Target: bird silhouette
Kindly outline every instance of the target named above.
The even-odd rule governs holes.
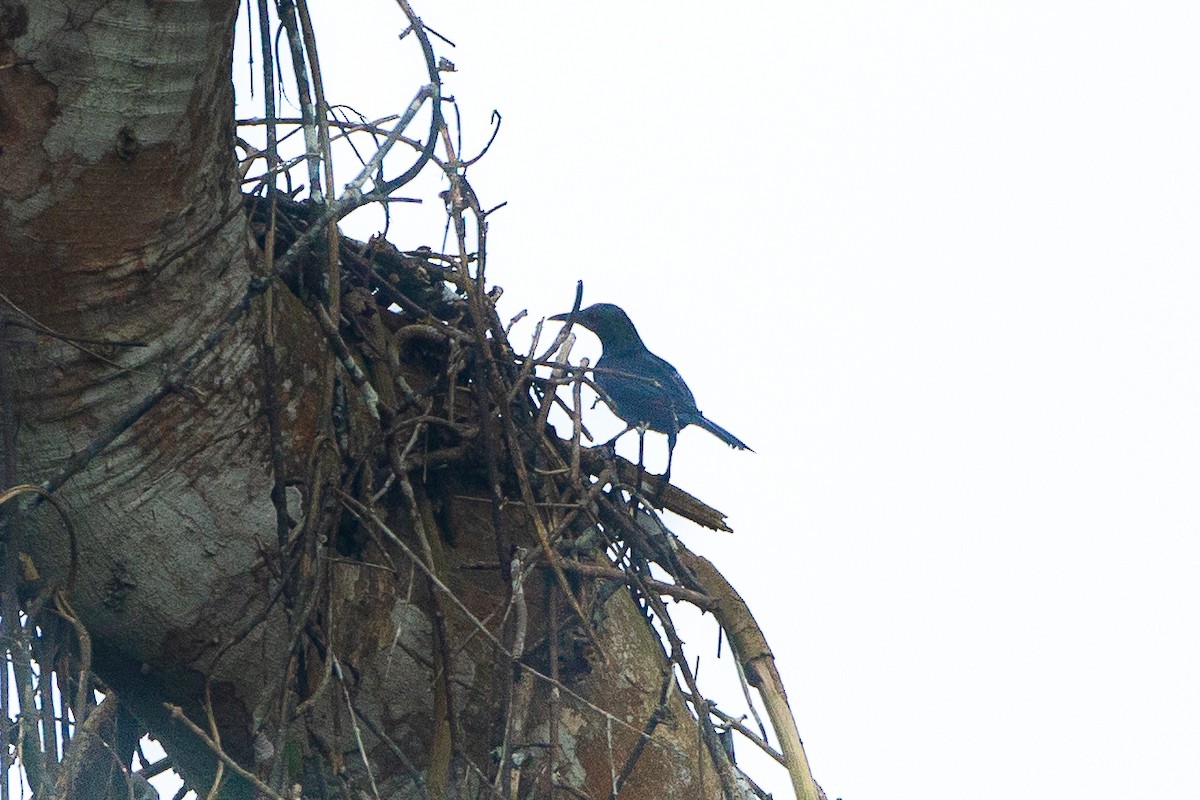
[[[753,450],[730,432],[705,417],[698,409],[693,394],[676,369],[668,362],[648,350],[625,311],[615,304],[598,303],[575,313],[574,321],[597,335],[602,344],[602,354],[594,368],[594,381],[606,395],[616,415],[627,423],[626,429],[612,439],[610,444],[630,430],[637,430],[642,438],[646,429],[664,433],[668,436],[668,464],[662,480],[669,480],[678,431],[691,424],[701,427],[735,449]],[[571,314],[559,314],[549,318],[558,321],[566,321]],[[643,442],[639,441],[639,461]]]

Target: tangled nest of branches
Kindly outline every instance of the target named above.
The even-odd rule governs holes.
[[[530,353],[517,355],[507,338],[514,320],[503,326],[495,310],[496,293],[486,292],[471,266],[479,263],[477,252],[435,253],[428,249],[400,252],[381,238],[367,243],[337,239],[341,308],[337,326],[315,306],[330,344],[377,427],[379,448],[366,447],[343,473],[350,489],[338,493],[343,508],[359,522],[402,548],[425,573],[441,602],[467,614],[518,678],[495,757],[502,773],[489,777],[497,786],[518,786],[522,761],[511,735],[520,730],[534,681],[543,680],[566,690],[559,668],[573,660],[587,670],[586,659],[555,652],[564,635],[559,626],[578,627],[579,640],[588,646],[598,640],[591,628],[596,606],[622,587],[637,597],[646,626],[662,637],[695,712],[696,724],[731,798],[757,789],[732,763],[722,739],[735,730],[796,771],[798,783],[812,785],[769,648],[743,601],[707,560],[690,552],[664,524],[657,510],[666,508],[698,524],[728,531],[722,513],[601,446],[587,447],[580,389],[591,382],[586,368],[567,363],[572,338],[565,326],[539,355],[540,324]],[[468,612],[433,566],[431,533],[421,515],[414,483],[446,468],[476,472],[489,490],[498,558],[472,567],[499,570],[510,591],[500,606],[508,626],[503,639]],[[738,656],[746,679],[767,698],[767,710],[786,748],[779,754],[759,735],[702,696],[663,597],[685,602],[716,616]],[[273,215],[269,204],[250,196],[249,202],[259,240],[285,257],[313,226],[314,207],[277,198]],[[524,584],[541,569],[553,575],[545,672],[528,663]],[[373,506],[391,496],[408,510],[422,552],[413,552]],[[537,548],[517,543],[500,520],[501,509],[515,502],[525,509]],[[570,420],[574,436],[563,440],[547,418],[556,405]],[[614,775],[613,792],[618,792],[638,762],[639,746]],[[640,732],[644,745],[666,714],[666,685],[659,709]],[[310,258],[286,278],[296,293],[304,293],[305,267],[320,262]],[[473,197],[465,177],[449,172],[458,196]],[[344,443],[357,438],[349,424],[340,434]],[[566,602],[569,622],[560,620],[558,602]],[[570,404],[556,394],[559,387],[570,388]],[[580,284],[574,303],[578,311],[583,291]],[[452,659],[447,646],[439,663]]]
[[[481,471],[491,508],[497,556],[496,567],[509,589],[503,606],[508,636],[503,642],[476,619],[478,631],[494,643],[497,658],[509,661],[518,681],[507,703],[508,722],[496,752],[492,785],[515,790],[521,768],[512,741],[530,701],[530,682],[539,678],[561,688],[558,604],[561,599],[586,642],[597,642],[583,598],[582,582],[633,592],[686,686],[686,695],[727,797],[741,796],[754,785],[734,767],[714,721],[749,738],[790,769],[798,797],[818,797],[769,648],[741,599],[708,561],[689,552],[663,524],[655,505],[710,528],[728,531],[721,513],[605,449],[582,446],[581,387],[589,381],[586,370],[569,366],[569,324],[539,353],[540,323],[529,353],[518,355],[507,340],[514,320],[503,326],[485,280],[488,216],[467,179],[467,168],[487,152],[466,160],[455,150],[449,128],[442,118],[440,73],[454,65],[435,58],[429,30],[400,0],[425,59],[430,80],[388,130],[390,120],[335,123],[335,136],[372,135],[378,149],[337,199],[326,167],[326,201],[295,205],[269,183],[265,200],[251,203],[261,243],[278,261],[274,268],[315,311],[332,348],[382,436],[385,462],[368,465],[369,452],[352,472],[361,483],[365,475],[385,474],[378,486],[356,496],[377,499],[398,489],[424,553],[411,555],[435,588],[436,601],[465,610],[433,570],[432,547],[415,499],[412,477],[448,464]],[[701,695],[663,597],[672,597],[713,613],[728,635],[749,683],[759,688],[784,751],[776,754],[764,738],[719,711]],[[365,244],[338,238],[332,222],[363,202],[384,202],[431,161],[443,171],[449,188],[442,192],[455,245],[452,252],[398,251],[381,238]],[[299,35],[291,37],[306,131],[310,186],[321,186],[315,163],[328,163],[331,132],[315,56],[298,58]],[[551,572],[548,675],[527,664],[524,583],[536,569]],[[500,520],[502,508],[513,501],[523,505],[537,546],[527,549],[514,541]],[[389,147],[402,140],[420,154],[398,178],[384,179],[380,164]],[[381,522],[371,505],[341,492],[342,505],[358,522],[403,545]],[[424,142],[402,135],[417,109],[428,103],[433,111]],[[287,173],[276,154],[269,91],[267,149],[251,153],[266,158],[269,175]],[[571,419],[573,438],[565,442],[547,422],[555,404]],[[614,797],[633,769],[643,748],[638,746],[613,778]],[[662,707],[646,724],[640,744],[646,743],[665,712],[666,685]],[[312,253],[320,241],[327,243],[324,273]],[[571,404],[557,396],[559,386],[571,387]],[[310,30],[301,4],[300,30]],[[313,68],[313,81],[303,73],[306,62]],[[433,145],[440,140],[444,154],[439,158]],[[374,189],[361,190],[369,175]],[[314,101],[303,89],[315,88]]]

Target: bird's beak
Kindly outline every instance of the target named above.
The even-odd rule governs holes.
[[[565,321],[569,318],[570,314],[568,313],[564,313],[560,314],[554,315],[548,318],[551,321]]]

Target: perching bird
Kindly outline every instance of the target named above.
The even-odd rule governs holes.
[[[598,303],[576,313],[575,322],[595,333],[601,341],[602,353],[594,368],[594,380],[612,402],[615,414],[629,425],[619,436],[632,429],[637,429],[642,436],[646,428],[667,434],[669,448],[667,468],[662,480],[669,480],[674,447],[680,430],[690,424],[699,425],[735,449],[752,450],[742,441],[720,426],[704,417],[697,407],[691,391],[673,366],[647,349],[627,314],[615,304]],[[571,315],[559,314],[549,319],[563,322]]]

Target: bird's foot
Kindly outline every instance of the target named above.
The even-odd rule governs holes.
[[[662,499],[668,486],[670,485],[670,471],[669,469],[662,475],[657,477],[657,487],[652,498],[653,505],[660,508],[662,507]]]

